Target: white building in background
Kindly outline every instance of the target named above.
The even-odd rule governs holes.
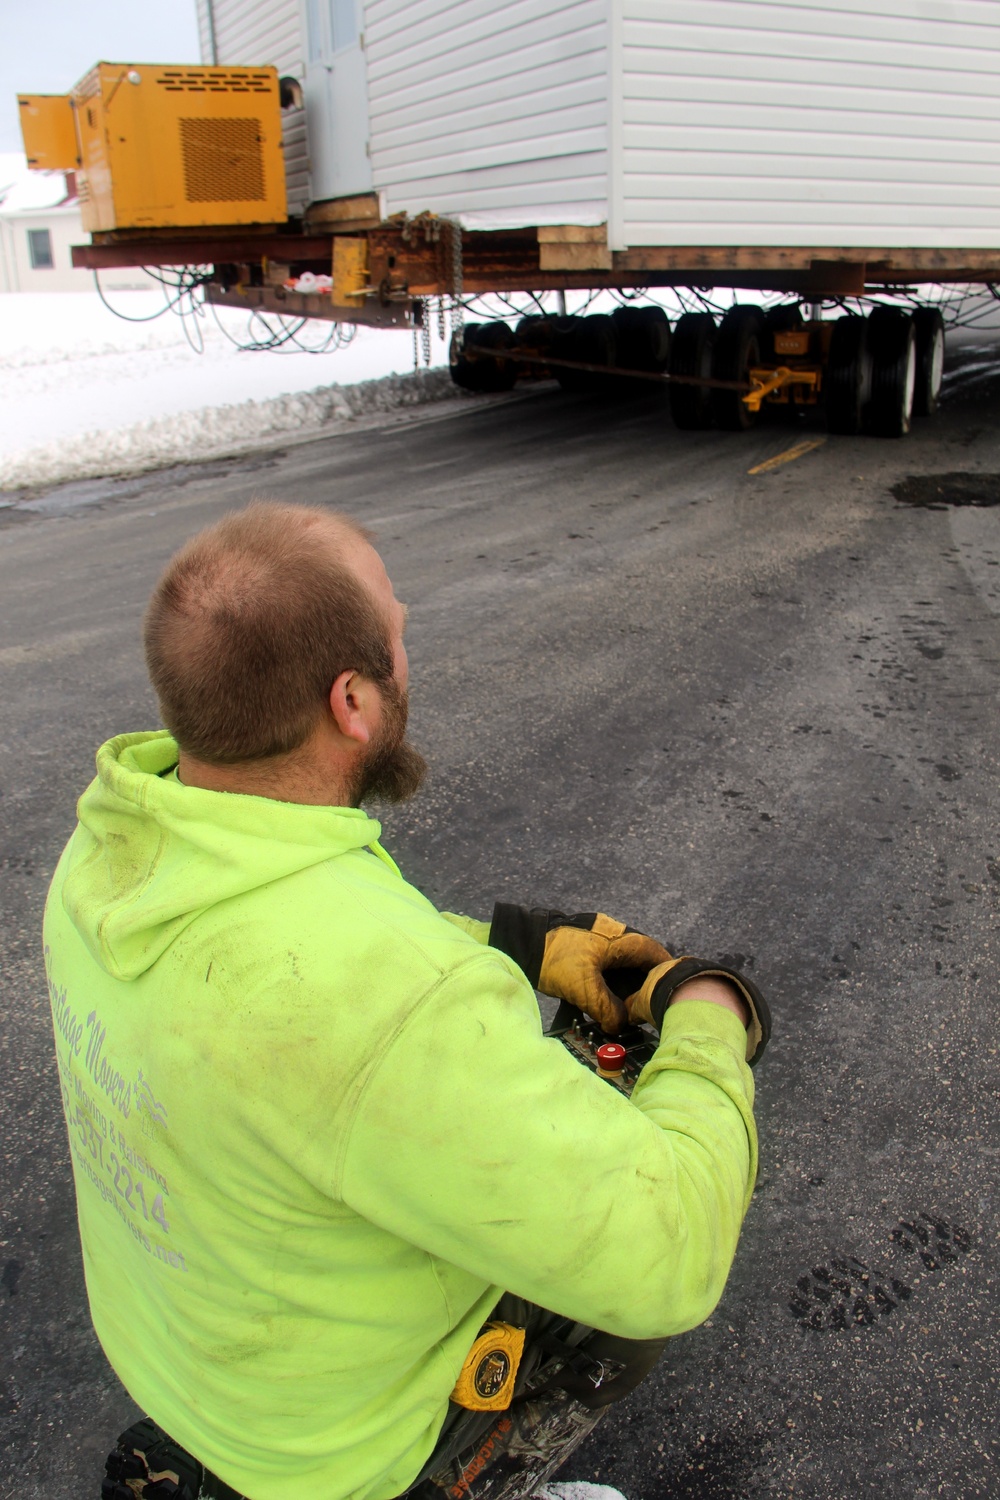
[[[83,230],[74,172],[28,170],[26,159],[18,153],[0,153],[0,293],[39,292],[94,292],[93,272],[72,267],[71,246],[89,243],[90,236]],[[150,290],[151,282],[137,269],[127,268],[101,274],[101,286],[105,291]]]
[[[0,156],[0,292],[57,291],[86,291],[94,289],[91,272],[72,268],[70,246],[88,241],[81,224],[74,173],[57,172],[29,172],[24,157],[6,153]]]

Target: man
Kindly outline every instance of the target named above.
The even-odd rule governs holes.
[[[576,918],[498,907],[492,925],[439,912],[399,874],[361,802],[412,796],[426,767],[407,739],[405,613],[367,536],[342,515],[257,503],[196,536],[171,562],[153,594],[145,625],[147,661],[167,732],[121,735],[105,744],[50,891],[45,924],[46,959],[92,1319],[110,1363],[159,1428],[136,1429],[110,1468],[105,1495],[247,1495],[252,1500],[389,1500],[402,1494],[528,1495],[596,1419],[597,1400],[580,1400],[607,1374],[625,1390],[652,1361],[626,1341],[661,1341],[704,1320],[722,1292],[755,1176],[752,1083],[746,1062],[767,1038],[761,997],[740,976],[684,959],[603,916]],[[626,1018],[659,1026],[661,1040],[630,1101],[544,1036],[531,981],[617,1029]],[[636,971],[627,1007],[605,985],[602,969]]]

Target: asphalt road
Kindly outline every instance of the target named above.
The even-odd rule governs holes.
[[[835,438],[796,461],[752,477],[750,467],[820,429],[759,428],[749,436],[675,433],[656,399],[610,409],[548,389],[451,413],[436,411],[265,455],[63,492],[0,514],[3,986],[0,1494],[26,1500],[81,1500],[98,1494],[103,1455],[133,1411],[89,1330],[39,951],[39,922],[47,881],[103,738],[156,723],[138,648],[138,618],[156,572],[183,537],[254,493],[341,507],[376,529],[399,596],[410,604],[413,733],[435,768],[427,794],[385,818],[385,839],[411,878],[441,904],[487,915],[496,896],[620,915],[689,951],[738,956],[771,998],[776,1037],[757,1074],[763,1170],[725,1297],[710,1322],[673,1343],[657,1373],[599,1427],[562,1476],[616,1484],[632,1500],[745,1496],[961,1500],[996,1495],[998,1334],[997,913],[1000,894],[997,703],[1000,674],[1000,376],[962,355],[943,411],[901,443]],[[900,481],[958,473],[955,478],[893,495]]]

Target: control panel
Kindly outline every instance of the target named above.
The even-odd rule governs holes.
[[[558,1037],[573,1056],[582,1064],[590,1068],[625,1095],[630,1096],[641,1072],[656,1050],[658,1043],[654,1033],[640,1026],[626,1026],[614,1037],[609,1036],[599,1025],[577,1011],[575,1017],[565,1028],[559,1025],[562,1018],[558,1014],[549,1034]]]

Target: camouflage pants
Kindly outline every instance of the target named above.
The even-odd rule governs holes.
[[[565,1320],[507,1294],[491,1316],[527,1330],[525,1353],[510,1407],[503,1412],[477,1413],[452,1405],[435,1449],[422,1472],[399,1500],[530,1500],[596,1426],[607,1407],[633,1390],[658,1361],[666,1340],[628,1341]]]

